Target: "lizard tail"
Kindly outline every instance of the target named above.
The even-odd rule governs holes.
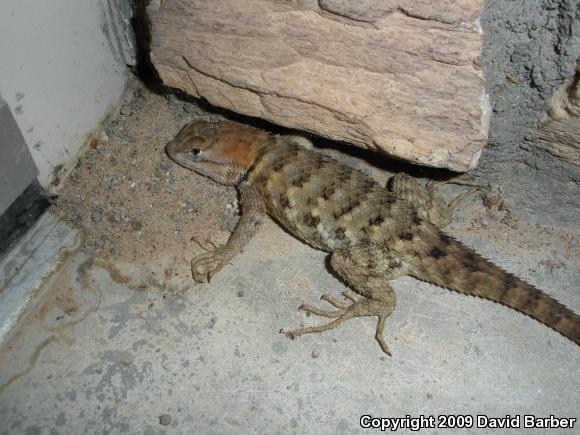
[[[441,232],[435,231],[426,231],[425,238],[426,243],[420,248],[422,261],[414,267],[413,275],[417,278],[463,293],[488,299],[503,304],[529,316],[543,323],[576,343],[580,346],[580,317],[561,303],[531,285],[501,269],[461,243]]]

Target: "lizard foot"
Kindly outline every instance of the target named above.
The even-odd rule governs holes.
[[[306,304],[301,305],[298,310],[300,310],[320,316],[335,319],[328,323],[317,326],[300,328],[291,330],[281,329],[280,332],[292,339],[305,334],[323,332],[335,328],[351,318],[366,316],[378,316],[378,322],[375,334],[375,338],[379,344],[384,353],[391,355],[383,336],[385,321],[394,309],[394,304],[387,300],[375,299],[363,297],[357,298],[353,291],[347,291],[342,295],[351,302],[340,301],[327,293],[320,298],[338,309],[336,310],[328,311]]]
[[[192,276],[195,281],[201,283],[206,282],[210,282],[211,278],[227,264],[229,264],[230,257],[224,247],[218,247],[211,251],[195,257],[191,260],[191,266]]]

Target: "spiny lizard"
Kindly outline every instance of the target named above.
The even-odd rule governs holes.
[[[338,300],[329,294],[321,297],[337,309],[329,312],[310,305],[302,305],[299,309],[333,319],[325,325],[280,331],[293,338],[303,334],[329,330],[352,318],[362,316],[378,316],[378,322],[375,337],[384,353],[391,354],[383,338],[385,321],[395,308],[395,294],[388,281],[401,276],[408,275],[456,291],[496,301],[521,312],[545,324],[580,345],[580,317],[548,295],[494,265],[441,230],[449,222],[455,202],[448,204],[432,184],[424,187],[406,174],[395,174],[388,190],[362,173],[306,146],[297,137],[272,135],[264,131],[230,122],[211,123],[204,121],[194,121],[183,128],[167,146],[167,153],[177,163],[222,184],[237,186],[241,197],[242,216],[226,245],[192,259],[192,275],[200,283],[208,280],[244,248],[268,214],[293,235],[315,248],[329,252],[331,268],[354,290],[343,293],[348,302]]]

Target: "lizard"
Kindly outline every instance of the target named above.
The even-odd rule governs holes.
[[[424,186],[403,172],[392,176],[388,189],[358,170],[315,150],[307,140],[298,136],[275,135],[260,129],[228,121],[214,122],[195,120],[185,126],[166,146],[167,155],[178,164],[223,185],[236,186],[240,194],[241,218],[227,242],[192,259],[192,276],[195,281],[206,282],[241,252],[268,215],[294,236],[313,247],[330,253],[330,268],[352,289],[343,293],[344,301],[326,293],[320,298],[335,308],[328,311],[308,304],[300,305],[300,310],[331,319],[327,324],[279,331],[290,338],[330,330],[353,318],[364,316],[378,317],[375,338],[384,353],[391,354],[383,336],[386,320],[395,309],[396,299],[390,280],[406,275],[455,291],[495,301],[539,321],[580,345],[580,317],[550,296],[497,266],[443,231],[450,220],[458,198],[448,203],[434,182]]]

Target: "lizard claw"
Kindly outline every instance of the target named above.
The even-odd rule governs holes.
[[[291,330],[286,330],[283,328],[279,330],[279,333],[284,334],[284,335],[292,340],[293,340],[296,338],[296,334]]]
[[[220,247],[210,252],[198,256],[192,259],[191,264],[192,277],[196,281],[201,283],[205,282],[209,283],[212,277],[218,272],[227,264],[229,264],[229,257],[224,249]]]
[[[354,292],[350,290],[349,290],[342,292],[343,297],[355,303],[358,301],[358,298]]]

